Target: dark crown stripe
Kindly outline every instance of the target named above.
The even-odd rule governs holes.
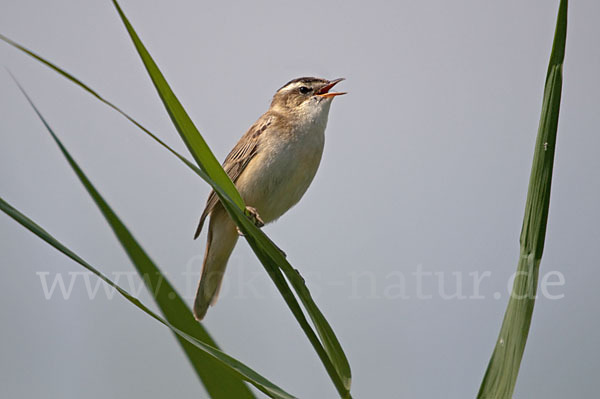
[[[318,82],[327,82],[327,80],[314,77],[302,77],[291,80],[281,87],[278,91],[292,84],[297,83],[299,82],[308,84]]]

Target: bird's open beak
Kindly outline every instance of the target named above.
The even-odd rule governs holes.
[[[335,86],[338,83],[346,79],[342,78],[339,78],[334,80],[333,80],[318,90],[315,94],[323,98],[327,98],[336,96],[346,94],[346,92],[329,92],[329,90]]]

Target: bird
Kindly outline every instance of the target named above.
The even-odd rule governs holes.
[[[326,125],[333,98],[346,93],[329,91],[344,78],[330,80],[313,77],[301,77],[289,81],[275,92],[269,108],[245,133],[227,156],[222,165],[247,205],[246,212],[258,227],[276,220],[297,203],[306,192],[316,173],[323,154]],[[207,239],[201,274],[193,307],[194,318],[199,321],[204,318],[209,307],[215,304],[223,279],[227,263],[241,233],[222,205],[213,190],[209,195],[193,239],[200,235],[205,221],[209,216]]]

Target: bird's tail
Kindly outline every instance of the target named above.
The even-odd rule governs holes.
[[[193,313],[197,320],[202,320],[206,313],[209,307],[216,303],[228,260],[237,242],[238,236],[235,225],[225,210],[220,207],[211,212],[208,234],[206,250],[204,258],[202,271],[194,303]]]

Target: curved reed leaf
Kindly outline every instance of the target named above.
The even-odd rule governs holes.
[[[244,380],[252,384],[258,389],[272,398],[283,399],[294,399],[294,397],[283,390],[242,363],[217,349],[203,342],[191,335],[191,333],[178,328],[159,316],[142,303],[72,251],[65,246],[33,221],[13,207],[0,197],[0,209],[9,216],[46,242],[94,274],[106,283],[112,287],[127,300],[145,313],[170,329],[179,336],[199,349],[212,356]]]
[[[520,240],[520,253],[516,276],[510,298],[496,345],[478,393],[478,399],[508,399],[512,398],[531,322],[536,295],[538,275],[544,244],[549,208],[552,174],[561,96],[562,80],[562,71],[564,59],[567,23],[567,0],[561,0],[559,8],[552,52],[546,77],[541,116],[535,149],[527,197],[524,220]]]
[[[56,135],[23,88],[13,76],[16,83],[56,143],[71,167],[105,218],[158,305],[162,313],[170,324],[189,333],[193,337],[215,348],[220,349],[201,323],[197,323],[185,302],[140,245],[86,176]],[[210,397],[214,399],[228,399],[233,397],[243,399],[251,399],[255,397],[245,384],[225,366],[206,353],[198,349],[181,337],[175,334],[176,338],[179,342]]]
[[[16,42],[0,34],[0,39],[35,59],[77,85],[93,96],[119,113],[179,159],[210,185],[220,197],[222,203],[245,236],[250,245],[270,276],[314,348],[339,392],[342,397],[350,397],[351,373],[349,364],[340,344],[331,327],[312,299],[303,279],[281,254],[278,248],[263,232],[248,221],[240,209],[239,205],[205,171],[200,169],[170,147],[132,117],[103,97],[96,91],[63,69]],[[305,307],[316,328],[320,339],[315,335],[278,267],[283,270]],[[155,67],[150,70],[157,71],[163,82],[155,87],[168,89],[167,96],[175,97],[145,48],[144,52]],[[115,1],[115,5],[131,30],[139,45],[143,46],[135,32],[118,6]],[[215,159],[213,155],[209,158]]]
[[[330,375],[343,398],[348,396],[351,382],[350,366],[338,340],[331,327],[317,307],[297,270],[293,269],[281,254],[278,248],[258,229],[243,229],[248,223],[236,223],[245,235],[252,248],[266,268],[276,269],[280,267],[286,275],[304,305],[316,328],[329,359],[333,364],[337,375]],[[241,198],[235,187],[210,150],[165,79],[129,21],[124,14],[117,1],[112,0],[153,83],[165,107],[173,122],[194,158],[202,169],[220,186],[223,182],[222,188],[231,199]],[[236,209],[228,204],[221,198],[224,205],[234,220],[240,218],[240,209]],[[281,279],[274,279],[275,284],[282,284]],[[246,208],[242,201],[241,209]],[[290,288],[282,287],[285,291]],[[236,200],[235,205],[240,205]]]
[[[176,129],[200,168],[214,181],[221,186],[240,209],[245,209],[244,201],[227,174],[221,166],[175,95],[172,91],[155,63],[137,36],[135,32],[116,1],[113,1],[114,4],[128,32],[131,37],[149,75]]]
[[[137,121],[114,104],[103,97],[96,91],[68,72],[14,41],[0,33],[0,39],[10,45],[23,52],[59,74],[86,91],[94,97],[120,114],[150,137],[156,142],[176,157],[212,186],[215,190],[219,189],[209,176],[193,164],[183,156],[177,152],[160,139],[153,133]],[[222,196],[228,196],[223,191]]]

